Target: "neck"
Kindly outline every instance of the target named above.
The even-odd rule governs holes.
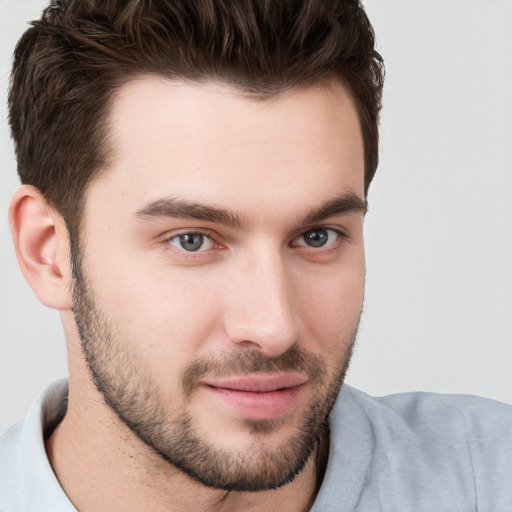
[[[280,512],[309,510],[314,501],[325,466],[326,448],[316,448],[303,469],[294,480],[278,489],[259,492],[231,492],[208,488],[193,480],[157,455],[130,431],[105,404],[95,389],[86,394],[75,391],[84,389],[83,383],[75,386],[70,382],[68,413],[46,441],[48,457],[59,482],[77,510],[82,511],[93,510],[99,512],[110,510],[136,511],[145,510],[156,510],[168,512],[183,510],[225,512],[233,510],[255,511],[266,510],[280,510]]]

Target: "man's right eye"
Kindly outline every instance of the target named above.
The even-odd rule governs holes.
[[[192,232],[190,233],[183,233],[176,235],[169,239],[168,243],[180,251],[191,252],[201,252],[212,248],[214,244],[213,240],[208,235],[201,233]]]

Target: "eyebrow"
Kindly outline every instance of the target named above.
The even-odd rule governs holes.
[[[222,224],[236,228],[241,228],[244,224],[242,217],[238,214],[224,209],[195,202],[173,198],[158,199],[149,203],[136,213],[136,217],[145,220],[151,218],[165,217],[174,218],[193,219]]]
[[[136,212],[135,216],[142,220],[147,220],[153,218],[172,218],[193,219],[226,225],[235,228],[242,228],[248,224],[243,217],[238,213],[221,208],[187,200],[169,197],[151,201]],[[330,217],[343,215],[354,212],[365,214],[367,210],[367,202],[352,192],[347,192],[309,211],[304,217],[302,223],[309,224],[321,221]]]
[[[308,212],[304,218],[303,223],[305,224],[309,224],[321,221],[331,217],[343,215],[354,212],[365,215],[367,211],[367,201],[361,198],[353,192],[347,192],[339,196],[334,198],[323,205]]]

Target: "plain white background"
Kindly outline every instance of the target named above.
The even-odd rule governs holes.
[[[378,49],[386,60],[387,74],[382,121],[381,163],[370,193],[370,211],[366,219],[367,259],[366,301],[359,339],[348,382],[375,395],[414,390],[478,394],[512,403],[512,2],[508,0],[365,0],[365,6],[377,33]],[[66,374],[65,344],[58,314],[40,305],[24,281],[16,263],[7,224],[7,208],[10,195],[17,185],[16,166],[6,118],[6,97],[11,54],[17,39],[46,3],[40,0],[0,0],[0,169],[0,434],[21,418],[34,395],[51,380]]]

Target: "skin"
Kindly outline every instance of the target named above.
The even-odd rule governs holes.
[[[110,125],[115,157],[112,166],[93,181],[87,192],[81,237],[80,273],[85,289],[100,320],[85,334],[91,350],[108,349],[101,358],[103,372],[131,397],[144,388],[147,406],[156,406],[165,424],[186,413],[197,433],[214,453],[227,453],[230,460],[242,460],[243,468],[273,466],[276,452],[298,434],[311,405],[337,388],[348,360],[362,305],[364,281],[364,251],[362,231],[364,214],[363,145],[355,105],[344,88],[338,82],[285,94],[270,101],[256,102],[220,84],[194,85],[145,76],[124,86],[113,100]],[[167,462],[136,435],[105,402],[86,363],[74,314],[67,234],[62,220],[33,187],[21,187],[12,199],[10,219],[21,270],[42,302],[61,311],[68,349],[70,380],[68,413],[47,442],[48,455],[58,479],[78,511],[91,510],[308,510],[314,499],[317,481],[317,451],[315,447],[298,476],[279,488],[249,493],[216,489],[199,483]],[[248,375],[263,387],[273,377],[295,380],[293,397],[277,408],[271,394],[254,409],[238,406],[239,399],[225,398],[223,379],[242,381]],[[248,353],[259,361],[281,361],[297,349],[319,364],[321,379],[302,365],[271,368],[262,362],[255,373],[241,363]],[[192,218],[176,212],[176,201],[222,211],[223,215]],[[188,394],[181,376],[200,360],[211,366],[194,381]],[[200,250],[187,252],[180,244],[183,233],[207,235]],[[303,233],[329,235],[325,246],[311,247]]]

